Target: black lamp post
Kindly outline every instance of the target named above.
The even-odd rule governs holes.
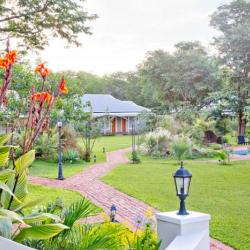
[[[62,143],[61,136],[62,122],[60,121],[59,120],[57,125],[58,125],[59,140],[59,144],[58,151],[59,155],[58,160],[58,180],[64,180],[62,166]]]
[[[116,222],[115,218],[116,214],[116,210],[117,210],[115,205],[113,204],[110,209],[110,221],[112,222]]]
[[[188,215],[188,212],[186,211],[185,204],[185,200],[188,195],[189,191],[189,188],[192,176],[183,166],[183,162],[181,162],[181,166],[180,167],[173,175],[175,182],[176,189],[176,193],[180,200],[180,208],[178,213],[176,214],[181,215]]]
[[[86,144],[85,160],[88,162],[90,161],[90,135],[91,123],[88,121],[86,124],[85,138],[86,142],[85,144]]]
[[[133,120],[132,125],[132,160],[134,164],[135,162],[134,155],[136,151],[136,147],[135,149],[136,144],[135,131],[135,124]]]

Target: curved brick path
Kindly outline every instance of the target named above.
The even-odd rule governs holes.
[[[114,203],[117,207],[117,214],[116,219],[121,222],[127,222],[131,225],[133,225],[135,220],[138,215],[145,215],[149,208],[154,214],[158,211],[143,202],[136,199],[123,193],[104,183],[100,181],[100,178],[105,175],[115,167],[123,163],[128,163],[129,161],[125,154],[130,149],[122,149],[115,151],[107,153],[107,163],[102,163],[94,164],[90,167],[79,173],[63,181],[32,176],[29,177],[29,181],[33,184],[43,185],[57,187],[69,189],[77,191],[80,193],[96,205],[104,210],[104,212],[108,214],[110,210],[110,206]],[[232,248],[228,247],[217,241],[212,239],[211,242],[211,250],[232,250]],[[96,220],[101,220],[98,216]]]

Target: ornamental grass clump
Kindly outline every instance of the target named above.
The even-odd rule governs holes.
[[[174,136],[173,140],[171,144],[171,153],[174,158],[179,162],[185,157],[187,156],[191,156],[192,154],[192,142],[189,138],[182,135],[177,135],[179,136]]]
[[[155,155],[166,156],[168,153],[171,140],[171,134],[168,130],[160,128],[159,128],[154,131],[148,133],[142,138],[141,143],[139,148],[141,153],[148,155]]]

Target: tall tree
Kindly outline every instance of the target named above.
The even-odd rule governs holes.
[[[204,47],[198,42],[182,42],[177,44],[175,52],[171,54],[161,50],[149,52],[147,58],[139,67],[139,73],[142,79],[144,95],[149,99],[154,107],[158,108],[178,111],[188,107],[200,109],[205,105],[204,98],[211,92],[219,88],[220,84],[216,76],[217,66],[214,60],[208,56]]]
[[[43,49],[45,45],[47,45],[50,36],[59,37],[65,39],[68,43],[77,45],[77,46],[81,44],[78,38],[79,33],[91,34],[90,28],[87,24],[88,21],[96,18],[96,15],[89,15],[85,9],[83,4],[86,0],[0,0],[0,29],[1,37],[8,36],[15,37],[27,48]]]
[[[236,0],[228,4],[220,6],[211,18],[211,25],[222,33],[218,37],[214,38],[214,44],[218,50],[220,62],[224,67],[224,72],[226,72],[227,82],[224,86],[225,86],[219,94],[217,93],[219,103],[225,103],[224,108],[229,110],[238,116],[238,135],[241,136],[245,134],[246,124],[247,124],[246,111],[248,107],[249,91],[250,53],[250,2],[243,0]]]

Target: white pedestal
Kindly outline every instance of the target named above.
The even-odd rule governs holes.
[[[172,212],[156,213],[157,225],[158,239],[162,241],[161,245],[160,250],[210,250],[209,225],[210,215],[191,211],[188,211],[190,215],[177,215],[177,210]]]

